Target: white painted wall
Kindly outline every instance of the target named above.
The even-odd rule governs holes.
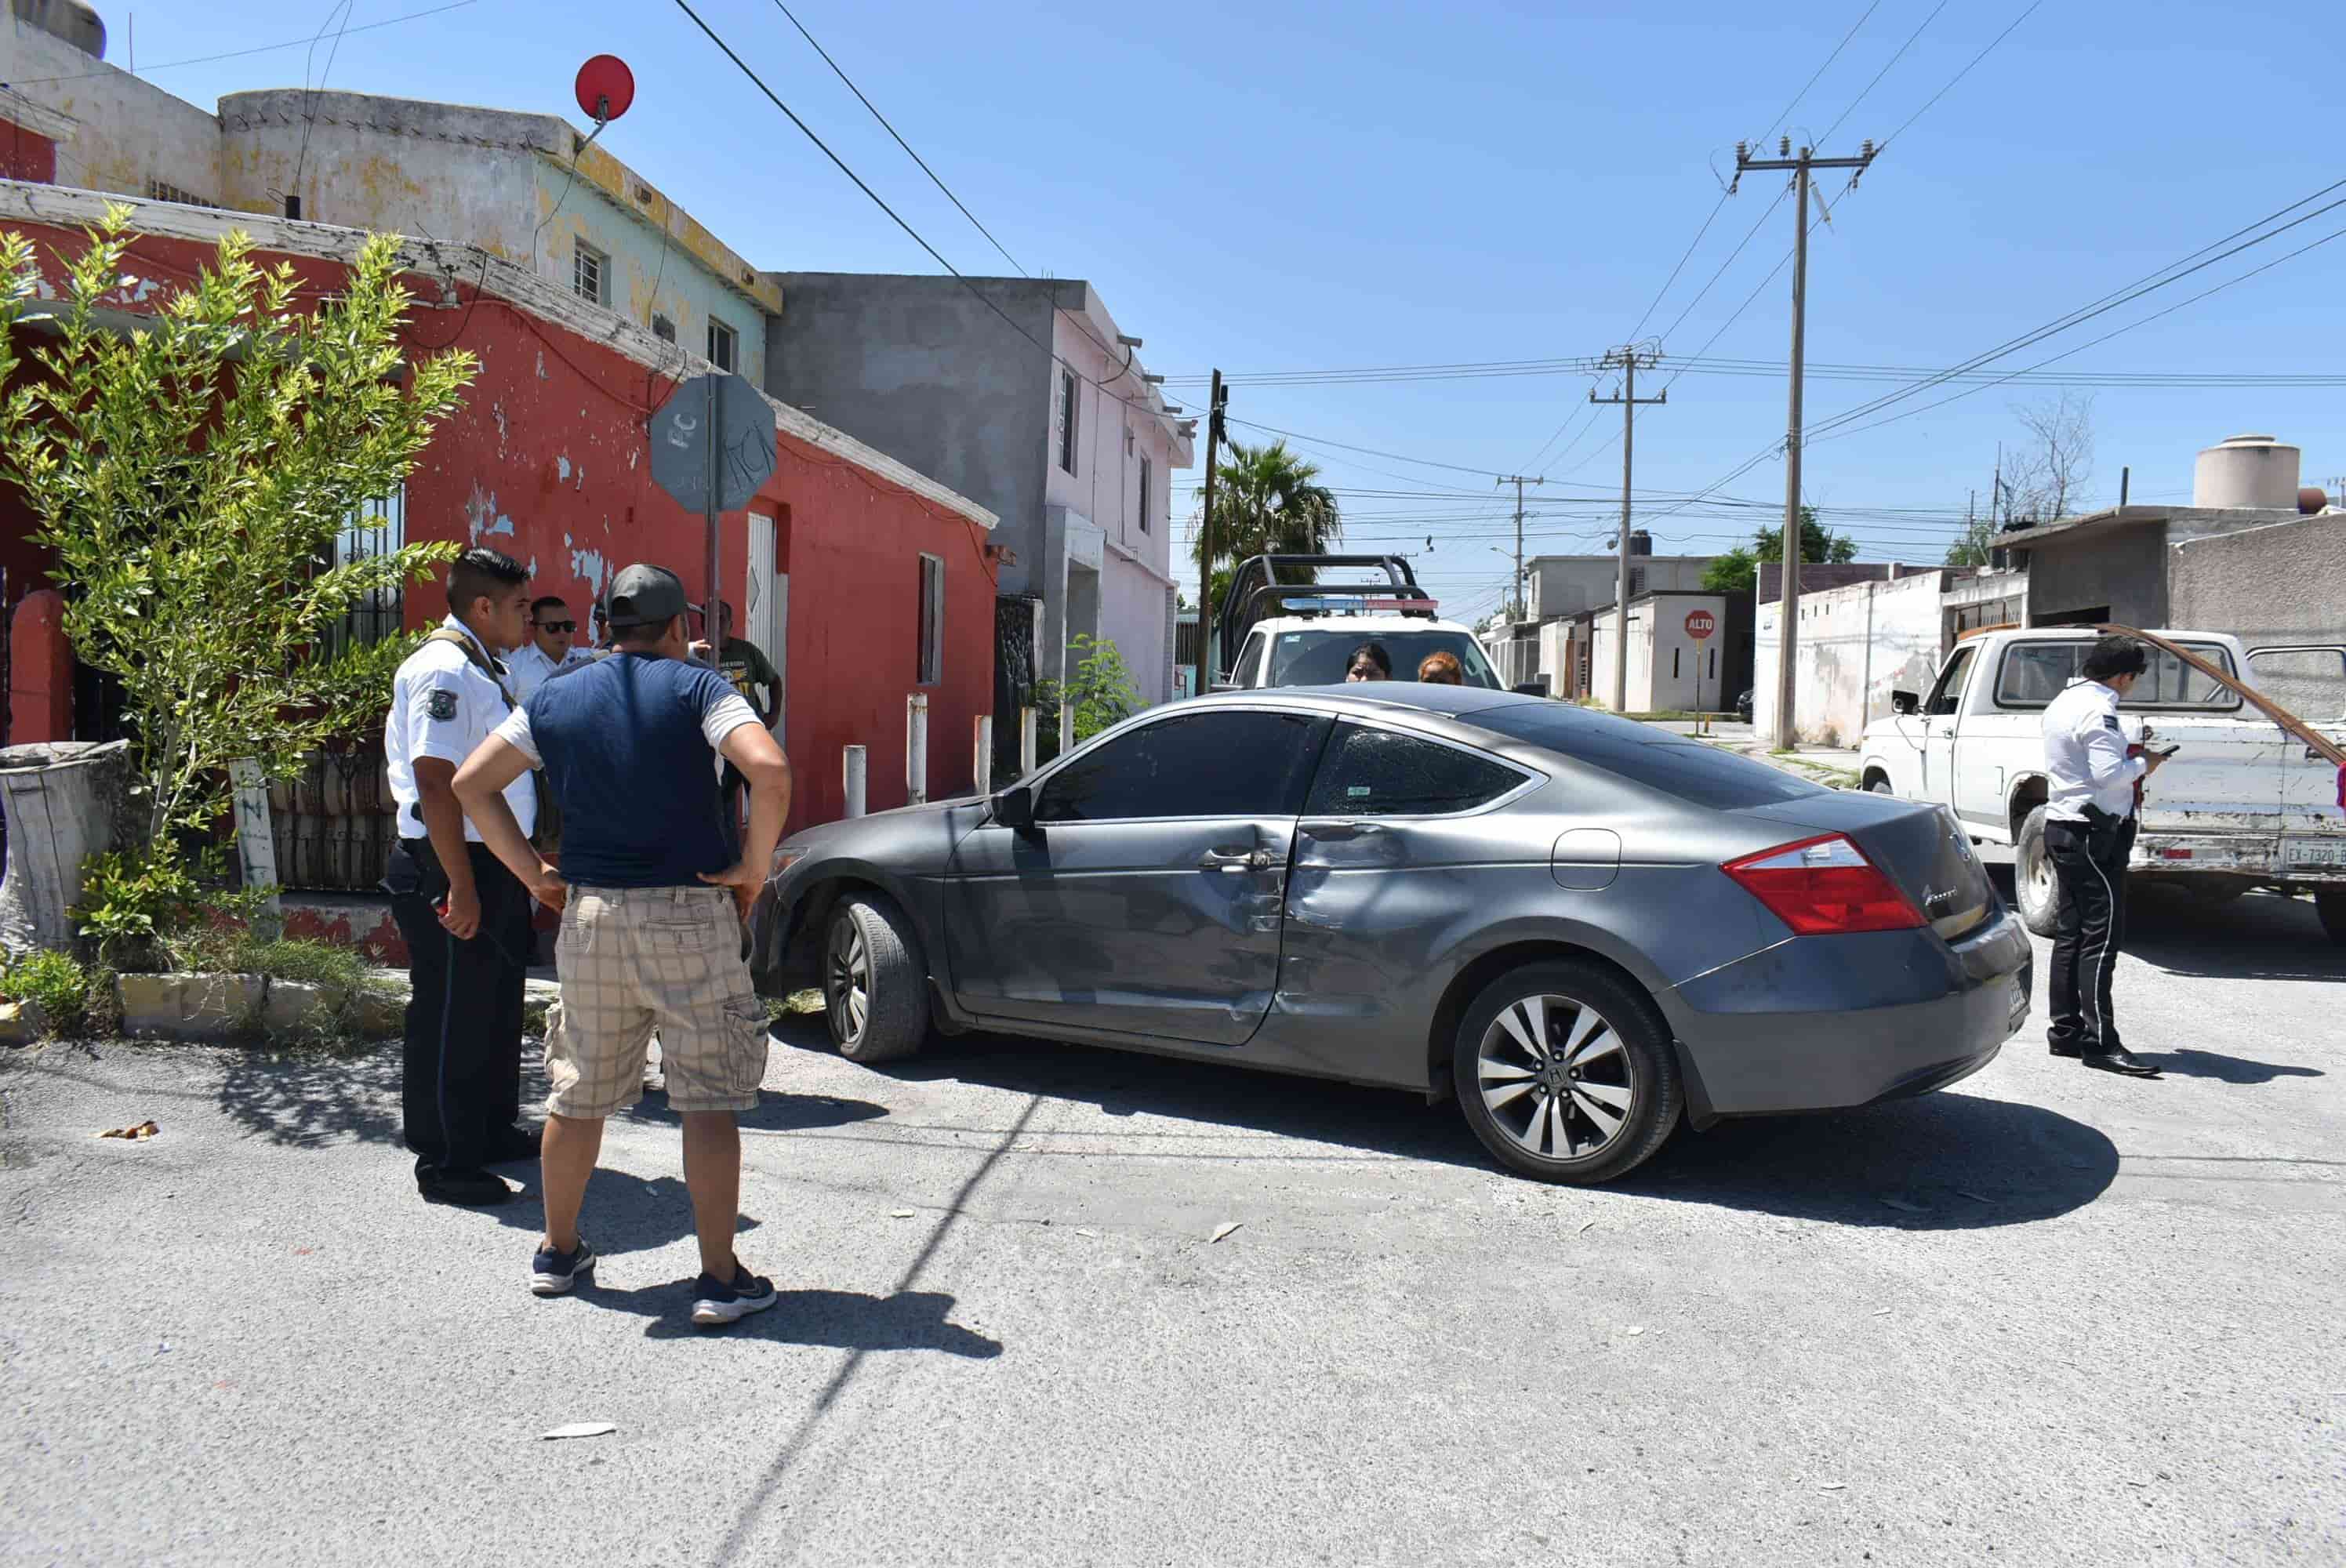
[[[1115,642],[1145,705],[1170,698],[1171,632],[1165,596],[1177,586],[1170,567],[1175,526],[1169,514],[1171,472],[1191,462],[1190,444],[1178,439],[1170,422],[1150,413],[1152,388],[1140,379],[1146,365],[1117,344],[1118,329],[1087,285],[1071,282],[1069,305],[1052,313],[1053,354],[1076,372],[1076,464],[1072,475],[1059,467],[1056,418],[1046,420],[1046,512],[1061,506],[1099,533],[1098,635]],[[1050,392],[1056,411],[1059,390],[1055,364]],[[1141,492],[1143,459],[1148,471],[1145,511]],[[1014,337],[1002,352],[1025,351]],[[1046,585],[1046,637],[1053,612]]]
[[[221,100],[220,165],[229,206],[281,214],[286,193],[301,196],[303,219],[474,245],[568,289],[575,285],[577,248],[583,242],[607,258],[605,305],[646,328],[659,315],[674,325],[678,350],[702,356],[712,314],[735,330],[740,373],[764,385],[765,315],[780,299],[770,281],[742,282],[749,265],[634,172],[555,117],[348,93],[311,93],[287,89],[231,94]]]
[[[1619,560],[1613,555],[1540,555],[1525,561],[1527,616],[1537,621],[1573,616],[1616,601]],[[1631,557],[1631,599],[1648,592],[1698,590],[1703,575],[1715,557],[1648,555]]]
[[[216,116],[85,53],[12,14],[0,20],[0,80],[8,89],[76,122],[71,133],[58,141],[57,184],[146,198],[156,179],[209,201],[222,201],[219,127]]]
[[[1725,603],[1721,596],[1670,595],[1631,602],[1626,699],[1628,712],[1689,711],[1695,708],[1698,687],[1706,708],[1716,711],[1725,707],[1718,699],[1719,677],[1712,661],[1725,657],[1719,642],[1725,622]],[[1618,613],[1608,606],[1595,616],[1590,697],[1597,706],[1610,707]],[[1686,616],[1697,609],[1708,609],[1719,630],[1700,646],[1685,631]]]
[[[1888,581],[1854,584],[1802,595],[1795,670],[1795,728],[1802,742],[1824,746],[1854,746],[1868,723],[1889,715],[1892,690],[1926,692],[1939,659],[1943,634],[1943,599],[1951,574],[1927,569]],[[1780,604],[1764,601],[1758,606],[1755,638],[1754,723],[1763,735],[1774,729],[1780,643]]]

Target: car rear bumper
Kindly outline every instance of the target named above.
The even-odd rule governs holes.
[[[1658,999],[1681,1045],[1690,1105],[1698,1122],[1729,1115],[1795,1112],[1851,1106],[1942,1088],[1986,1064],[2025,1019],[2033,978],[2032,949],[2016,916],[2001,909],[1988,923],[1951,945],[1926,930],[1791,939],[1664,992]]]

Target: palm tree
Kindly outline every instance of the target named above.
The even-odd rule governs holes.
[[[1219,607],[1237,564],[1267,554],[1322,554],[1341,542],[1342,526],[1335,494],[1317,481],[1320,469],[1277,441],[1264,447],[1230,442],[1227,458],[1215,468],[1214,559],[1207,560],[1202,529],[1198,545],[1198,563]],[[1296,580],[1315,580],[1308,573]]]

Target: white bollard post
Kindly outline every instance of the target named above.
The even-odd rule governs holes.
[[[928,698],[926,693],[914,693],[908,697],[907,802],[914,805],[925,803],[928,798],[928,770],[927,742]]]
[[[867,748],[861,745],[848,745],[843,749],[843,767],[845,799],[845,813],[848,818],[859,818],[866,814],[867,789]]]
[[[1039,724],[1037,709],[1031,705],[1020,709],[1020,766],[1022,778],[1033,774],[1038,766]]]
[[[991,715],[977,715],[974,720],[974,765],[973,777],[975,793],[981,796],[991,796],[993,738],[993,719]]]

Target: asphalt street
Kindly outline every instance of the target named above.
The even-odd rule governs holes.
[[[886,1073],[840,1062],[799,1022],[773,1047],[765,1105],[747,1119],[743,1257],[783,1288],[780,1308],[719,1336],[686,1322],[693,1260],[675,1120],[656,1097],[613,1125],[586,1222],[605,1259],[594,1288],[552,1302],[526,1293],[536,1202],[483,1214],[421,1206],[396,1144],[395,1052],[341,1060],[184,1047],[48,1046],[0,1062],[0,1563],[2337,1563],[2345,1560],[2346,1070],[2336,1022],[2346,963],[2302,903],[2255,896],[2220,911],[2147,900],[2116,990],[2132,1044],[2168,1076],[2124,1082],[2046,1057],[2040,1014],[1989,1069],[1950,1093],[1856,1114],[1729,1125],[1678,1139],[1627,1182],[1598,1191],[1548,1187],[1499,1174],[1454,1115],[1401,1095],[1035,1043],[968,1039]],[[151,1116],[160,1135],[135,1145],[94,1135]],[[566,1441],[539,1434],[581,1420],[617,1430]]]

